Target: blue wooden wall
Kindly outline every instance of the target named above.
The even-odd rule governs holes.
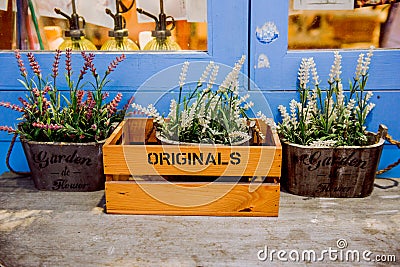
[[[277,109],[279,104],[287,105],[291,99],[297,97],[296,88],[297,70],[302,57],[314,57],[322,80],[326,80],[333,58],[333,51],[287,51],[288,3],[280,0],[208,0],[208,52],[174,52],[166,53],[144,52],[126,52],[127,58],[110,77],[112,82],[107,86],[112,95],[118,92],[122,92],[126,100],[150,77],[168,67],[188,61],[207,61],[212,60],[223,64],[232,65],[243,55],[247,56],[244,71],[255,83],[267,101],[275,119],[280,119]],[[389,132],[395,139],[400,140],[400,126],[398,122],[398,113],[400,109],[400,50],[377,50],[374,54],[368,88],[374,91],[373,102],[377,104],[369,119],[369,130],[376,131],[380,123],[384,124],[389,127]],[[17,64],[12,51],[2,51],[0,55],[0,100],[18,103],[17,98],[24,95],[23,89],[17,80],[19,76]],[[261,27],[268,22],[275,24],[279,32],[279,37],[270,43],[266,44],[259,41],[256,36],[256,29]],[[343,58],[343,79],[351,78],[354,71],[358,55],[361,51],[346,50],[342,52]],[[0,173],[7,171],[5,164],[5,159],[11,136],[0,131]],[[16,143],[11,159],[11,163],[14,168],[20,170],[28,169],[20,144]],[[400,157],[400,152],[392,145],[387,144],[384,149],[380,167],[384,167]],[[100,72],[104,71],[106,66],[118,54],[112,53],[96,52],[95,63]],[[43,71],[49,73],[53,59],[53,52],[34,52]],[[0,118],[0,125],[14,125],[19,114],[1,107]],[[137,95],[136,101],[143,103],[150,102],[154,95],[158,95],[163,88],[155,88],[146,94]],[[74,72],[78,73],[81,66],[79,54],[74,54],[73,61]],[[400,166],[384,174],[383,177],[400,177]],[[269,66],[260,65],[260,59],[268,59]],[[260,94],[251,87],[250,92],[257,99]],[[259,109],[267,110],[266,106]]]

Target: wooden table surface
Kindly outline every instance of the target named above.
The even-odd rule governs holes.
[[[398,185],[387,189],[375,188],[371,196],[361,199],[325,199],[300,197],[282,192],[278,218],[258,217],[254,218],[232,217],[203,217],[111,215],[103,213],[104,199],[104,191],[86,193],[66,192],[49,192],[36,190],[31,179],[18,177],[7,173],[0,176],[0,266],[192,266],[271,266],[271,259],[274,266],[291,265],[297,260],[302,265],[331,266],[335,265],[368,266],[376,266],[382,264],[375,261],[368,262],[362,258],[374,260],[385,259],[392,262],[381,265],[390,266],[400,265],[400,193]],[[376,179],[378,185],[391,185],[398,183],[400,179]],[[353,255],[360,255],[360,262],[356,259]],[[313,251],[316,256],[314,262]]]

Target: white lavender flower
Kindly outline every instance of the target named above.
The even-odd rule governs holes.
[[[285,126],[289,126],[291,119],[291,118],[288,112],[287,111],[286,107],[282,105],[279,105],[278,110],[279,110],[283,121],[282,124]]]
[[[249,94],[245,94],[245,95],[240,97],[237,103],[237,105],[241,105],[242,103],[246,103],[247,101],[250,97],[250,96]]]
[[[225,79],[222,83],[220,87],[221,90],[225,89],[232,88],[236,90],[238,89],[238,77],[243,64],[244,64],[246,57],[243,55],[239,61],[237,62],[231,72],[227,75]]]
[[[337,50],[334,53],[334,63],[331,68],[328,82],[332,84],[335,82],[340,81],[341,69],[341,61],[342,57]]]
[[[163,122],[164,120],[160,115],[155,107],[151,104],[149,104],[147,108],[142,106],[141,105],[136,103],[133,103],[131,104],[132,108],[133,108],[146,115],[146,116],[153,117],[155,121],[159,122]]]
[[[247,110],[251,109],[254,105],[255,104],[251,101],[250,101],[243,106],[243,107],[246,111]]]
[[[305,58],[303,58],[301,62],[300,67],[298,73],[298,78],[300,86],[300,87],[304,89],[307,88],[307,85],[309,81],[309,76],[310,68],[309,59]]]
[[[183,129],[189,128],[189,127],[191,124],[191,122],[188,110],[183,110],[181,114],[180,123],[180,127]]]
[[[187,72],[189,67],[189,63],[187,60],[185,63],[184,61],[179,79],[179,86],[182,87],[184,86],[186,78]]]
[[[267,116],[260,111],[256,114],[259,119],[260,119],[269,126],[274,133],[276,132],[277,128],[277,126],[274,120],[271,118],[265,117]],[[260,131],[259,133],[262,139],[264,139],[263,135]]]
[[[359,80],[362,74],[363,68],[364,59],[364,55],[365,54],[361,53],[358,58],[357,63],[355,75],[354,79],[357,81]]]
[[[372,46],[368,52],[366,57],[363,63],[362,69],[362,73],[360,73],[364,76],[366,76],[368,72],[369,66],[371,62],[371,59],[373,55],[373,52],[372,51],[374,47]]]
[[[310,67],[312,75],[312,79],[313,79],[314,86],[318,86],[320,82],[319,79],[318,73],[317,70],[316,65],[313,58],[312,57],[308,59],[308,63]]]
[[[349,100],[346,106],[345,111],[345,117],[348,118],[349,118],[353,111],[355,106],[356,101],[353,98]]]
[[[170,107],[168,117],[169,118],[171,119],[175,117],[177,110],[177,103],[175,99],[172,99],[170,102]]]
[[[298,121],[297,120],[297,112],[300,102],[299,104],[296,100],[292,99],[290,103],[290,108],[291,118],[292,122]]]
[[[337,101],[337,106],[342,107],[344,103],[344,97],[343,86],[341,82],[340,81],[337,87],[338,91],[337,92],[337,96],[336,103]]]
[[[204,83],[207,79],[210,73],[214,66],[214,62],[212,61],[209,62],[209,63],[202,74],[199,80],[200,85],[201,84]]]
[[[373,95],[373,92],[372,91],[368,91],[365,96],[365,102],[369,101]]]
[[[207,88],[207,90],[211,90],[213,86],[215,83],[215,81],[218,75],[219,70],[219,66],[214,64],[213,69],[210,76]]]
[[[365,110],[364,118],[368,117],[367,116],[372,110],[375,106],[375,104],[373,103],[368,103],[368,104],[365,109]]]

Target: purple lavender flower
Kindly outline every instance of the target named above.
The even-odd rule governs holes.
[[[71,48],[67,48],[66,51],[66,59],[65,63],[67,72],[67,76],[70,77],[71,75],[72,67],[71,60],[72,50]]]
[[[21,97],[18,98],[18,99],[22,104],[25,108],[26,109],[31,109],[32,107],[32,105],[30,104],[25,100]]]
[[[0,126],[0,131],[5,131],[9,133],[14,133],[16,130],[11,127],[7,126]]]
[[[110,115],[114,114],[117,110],[118,105],[122,98],[122,94],[120,93],[118,93],[114,99],[108,104],[107,108],[109,115]]]
[[[57,49],[54,58],[53,66],[52,70],[53,72],[52,77],[55,78],[58,76],[58,71],[60,58],[61,54],[61,50]]]
[[[12,109],[13,110],[20,112],[25,112],[25,109],[17,105],[13,104],[12,104],[9,102],[2,102],[1,100],[0,105],[1,106]]]
[[[126,58],[125,54],[120,55],[122,56],[117,57],[110,63],[106,72],[106,75],[110,74],[113,70],[114,71],[117,66],[119,62],[121,62]]]
[[[28,59],[30,63],[30,65],[32,69],[35,74],[36,75],[40,77],[41,77],[41,72],[40,67],[33,54],[34,53],[29,52],[27,55]]]
[[[77,103],[78,105],[82,105],[82,100],[84,96],[85,92],[82,90],[78,90],[77,93]]]
[[[16,50],[15,53],[15,57],[17,60],[18,65],[20,70],[20,72],[23,77],[27,77],[27,72],[25,67],[24,64],[23,59],[22,61],[21,56],[19,50]]]
[[[64,128],[64,126],[55,124],[45,124],[41,122],[34,122],[33,121],[32,126],[35,127],[48,130],[54,130],[54,131]]]

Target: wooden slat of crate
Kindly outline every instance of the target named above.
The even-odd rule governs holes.
[[[229,216],[278,216],[279,206],[280,188],[279,184],[261,184],[253,192],[248,184],[210,183],[180,183],[152,182],[126,182],[108,181],[106,184],[106,205],[107,213],[116,214],[137,214],[160,215],[186,215]]]
[[[279,179],[281,175],[281,147],[278,136],[265,124],[259,124],[259,129],[268,137],[261,141],[257,138],[257,145],[251,146],[212,146],[208,147],[184,146],[157,146],[151,119],[135,119],[125,121],[119,125],[103,146],[104,168],[107,179],[105,187],[107,213],[120,214],[192,215],[225,216],[278,216],[280,189]],[[200,148],[202,153],[209,153],[225,155],[220,161],[226,162],[230,151],[241,153],[244,164],[238,167],[234,164],[224,165],[217,165],[209,164],[202,170],[194,168],[200,166],[183,166],[169,165],[156,167],[148,163],[148,152],[157,153],[162,153],[166,151],[170,153],[200,153]],[[132,175],[142,178],[149,175],[194,175],[198,177],[205,176],[256,176],[267,177],[266,181],[277,181],[274,183],[263,183],[259,184],[227,182],[203,182],[199,183],[191,182],[172,182],[163,181],[151,182],[133,178]],[[211,201],[203,202],[209,198],[216,198]]]
[[[198,175],[219,176],[223,175],[228,176],[234,176],[238,175],[247,176],[261,176],[280,177],[281,173],[281,147],[278,137],[271,132],[267,132],[270,128],[264,130],[267,134],[266,141],[273,143],[269,145],[265,144],[256,146],[207,146],[203,147],[193,146],[171,146],[151,145],[124,145],[118,144],[122,138],[122,131],[124,124],[123,122],[111,136],[103,147],[104,161],[104,170],[108,178],[110,174],[115,175],[156,175],[160,174],[167,175],[189,175],[193,174]],[[199,154],[201,152],[207,157],[208,153],[215,155],[221,154],[225,157],[220,161],[225,162],[229,161],[228,155],[233,152],[241,154],[241,164],[236,165],[232,164],[225,165],[221,164],[209,164],[205,166],[198,165],[189,165],[181,166],[177,164],[152,165],[148,163],[148,153],[154,153],[158,155],[166,151],[169,153],[195,153]],[[138,141],[144,133],[137,135],[140,130],[130,132],[127,130],[124,134],[131,135],[130,140]],[[148,128],[148,124],[143,119],[139,120],[138,126]]]

